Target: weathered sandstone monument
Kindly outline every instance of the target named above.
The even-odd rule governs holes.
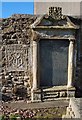
[[[80,36],[81,31],[80,27],[81,21],[81,19],[65,15],[62,14],[62,8],[60,7],[51,7],[49,8],[49,12],[48,14],[40,15],[31,15],[17,14],[13,15],[9,18],[0,20],[0,43],[1,63],[2,63],[0,71],[0,81],[2,82],[2,86],[1,91],[3,95],[8,96],[12,99],[28,99],[28,100],[33,102],[40,101],[53,100],[57,98],[62,98],[80,96],[80,93],[82,89],[82,85],[80,80],[79,79],[79,75],[78,71],[80,68],[79,64],[80,52],[81,34]]]

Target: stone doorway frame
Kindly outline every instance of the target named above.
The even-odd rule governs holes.
[[[68,74],[67,85],[67,89],[71,88],[72,86],[73,88],[73,83],[74,71],[75,65],[74,61],[75,57],[74,59],[75,55],[75,48],[74,50],[75,44],[75,39],[65,38],[67,39],[63,38],[66,40],[70,41],[69,42],[68,53]],[[39,39],[37,42],[37,40],[33,40],[33,58],[32,56],[33,62],[33,80],[31,94],[31,100],[34,101],[34,94],[33,96],[34,92],[32,91],[36,91],[39,87],[38,82],[39,84],[38,77],[38,45],[39,47],[38,43],[39,45],[39,40],[43,39],[46,39],[44,38]],[[48,39],[54,39],[54,40],[57,38],[47,38]],[[63,40],[61,37],[60,40]]]

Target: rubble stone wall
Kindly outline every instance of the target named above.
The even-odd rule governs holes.
[[[2,64],[0,72],[0,76],[3,88],[2,90],[3,92],[5,87],[6,89],[5,93],[10,91],[7,91],[7,88],[11,90],[11,94],[13,90],[14,89],[18,88],[26,88],[27,92],[27,96],[30,100],[30,97],[31,93],[30,93],[32,85],[32,54],[32,43],[31,39],[32,33],[30,28],[29,27],[36,19],[37,18],[36,16],[28,15],[14,15],[9,18],[0,20],[0,29],[2,29],[2,31],[0,31],[1,40],[0,41],[1,45],[0,43],[1,60],[1,64]],[[21,90],[23,89],[19,89]]]

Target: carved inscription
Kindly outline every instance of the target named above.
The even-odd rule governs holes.
[[[28,50],[26,45],[22,46],[24,45],[7,45],[6,47],[6,51],[5,49],[6,55],[5,53],[6,57],[6,69],[14,71],[15,69],[16,71],[19,70],[17,71],[22,70],[26,70],[27,69],[28,59],[27,58],[28,54]]]

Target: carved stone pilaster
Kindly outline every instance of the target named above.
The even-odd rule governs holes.
[[[37,42],[35,41],[33,41],[33,89],[37,89]]]
[[[74,40],[70,40],[69,46],[69,50],[68,63],[68,82],[67,87],[71,87],[73,84],[73,72],[74,58]]]

